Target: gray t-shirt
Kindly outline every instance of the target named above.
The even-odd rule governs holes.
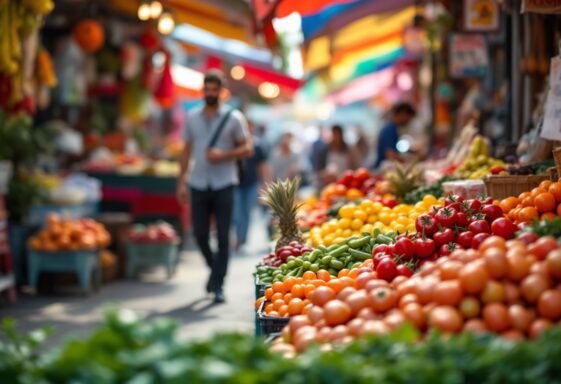
[[[209,162],[206,155],[209,144],[215,131],[230,107],[222,104],[213,118],[208,119],[204,112],[204,107],[198,107],[187,114],[186,124],[183,136],[184,140],[192,143],[192,166],[188,183],[192,188],[200,190],[216,190],[239,184],[235,159],[216,163]],[[231,150],[237,147],[240,142],[248,138],[247,121],[240,111],[234,110],[230,115],[214,147],[224,150]]]

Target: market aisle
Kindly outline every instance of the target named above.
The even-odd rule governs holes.
[[[99,293],[87,297],[59,295],[33,297],[20,295],[20,300],[16,305],[0,307],[0,318],[13,317],[17,319],[21,330],[28,330],[47,325],[55,327],[56,333],[50,342],[54,344],[71,335],[86,336],[102,321],[104,310],[111,305],[145,313],[149,316],[166,316],[176,319],[180,324],[180,336],[187,339],[204,338],[217,331],[232,331],[253,332],[254,328],[253,306],[254,298],[254,288],[252,274],[254,267],[266,249],[266,227],[261,220],[254,220],[250,237],[252,241],[247,250],[232,257],[225,290],[227,303],[215,306],[205,294],[204,289],[208,272],[201,257],[192,245],[184,252],[176,275],[169,281],[164,280],[163,270],[156,270],[144,275],[142,281],[119,281],[103,286]]]

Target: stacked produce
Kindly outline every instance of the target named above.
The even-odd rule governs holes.
[[[340,219],[333,219],[323,224],[319,227],[312,228],[309,233],[309,242],[315,247],[321,245],[330,246],[341,242],[351,236],[363,233],[372,233],[374,229],[378,228],[382,233],[395,232],[403,233],[415,231],[415,221],[418,216],[431,211],[435,207],[439,207],[444,205],[433,196],[427,194],[422,201],[414,205],[407,205],[403,204],[397,205],[393,208],[383,206],[383,204],[369,200],[364,200],[359,204],[347,204],[340,208],[338,212]]]
[[[542,182],[539,186],[528,192],[524,192],[517,197],[509,197],[500,201],[500,206],[507,217],[517,223],[531,223],[535,220],[550,220],[561,215],[561,182],[552,182],[547,180]]]
[[[168,243],[177,241],[179,238],[175,230],[171,224],[162,221],[154,224],[147,225],[137,224],[129,231],[128,236],[130,241],[138,243]]]
[[[310,253],[313,249],[307,245],[301,244],[294,241],[290,243],[290,244],[277,249],[275,252],[271,252],[269,255],[265,256],[261,262],[261,265],[266,266],[280,267],[283,264],[287,263],[289,257],[298,257],[305,253]]]
[[[493,167],[504,167],[507,165],[501,160],[492,158],[489,154],[490,150],[488,145],[483,137],[478,134],[473,140],[467,157],[456,170],[455,173],[458,177],[470,179],[480,179],[490,173]]]
[[[497,333],[508,339],[536,338],[543,332],[561,320],[561,247],[553,237],[544,237],[528,245],[522,240],[507,240],[498,236],[492,236],[483,242],[479,250],[458,250],[434,263],[428,263],[413,277],[397,277],[391,283],[381,280],[368,261],[358,270],[356,278],[347,278],[345,285],[319,287],[308,296],[313,305],[307,308],[306,314],[293,317],[283,332],[284,340],[300,352],[315,344],[331,343],[369,334],[385,334],[400,327],[407,322],[424,332],[433,329],[446,333],[456,333],[464,331]]]
[[[110,236],[103,225],[91,219],[80,219],[76,220],[67,218],[61,219],[57,214],[50,214],[47,219],[46,227],[36,235],[30,238],[29,243],[30,249],[49,252],[64,251],[89,250],[107,247],[110,242]]]

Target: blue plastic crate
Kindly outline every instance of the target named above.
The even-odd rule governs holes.
[[[42,272],[74,272],[78,277],[81,286],[84,292],[89,292],[92,287],[91,275],[94,275],[96,285],[99,286],[101,279],[101,271],[99,250],[90,250],[68,251],[51,252],[28,250],[28,274],[29,284],[31,288],[36,289],[39,275]]]

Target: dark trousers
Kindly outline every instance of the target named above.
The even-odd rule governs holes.
[[[231,223],[234,200],[234,186],[230,186],[219,190],[206,190],[204,191],[191,188],[192,220],[194,235],[199,248],[204,257],[207,264],[211,270],[210,284],[209,287],[211,291],[221,290],[227,270],[229,257],[229,232]],[[216,222],[218,241],[218,251],[216,254],[212,251],[209,243],[210,221],[213,214]]]

